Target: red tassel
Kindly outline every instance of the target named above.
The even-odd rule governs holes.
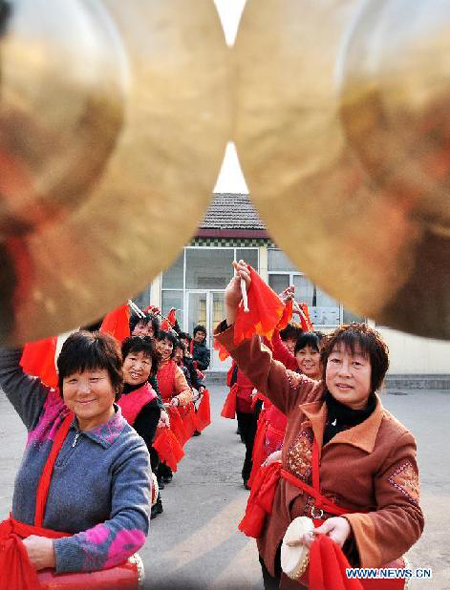
[[[363,587],[359,581],[355,579],[348,579],[346,575],[346,568],[350,567],[349,563],[339,546],[326,535],[317,535],[316,539],[311,546],[309,560],[309,575],[308,582],[309,588],[316,590],[362,590]]]
[[[272,512],[273,501],[277,485],[280,477],[281,466],[279,462],[270,464],[268,467],[261,468],[256,477],[252,486],[250,496],[248,500],[245,515],[238,527],[242,532],[248,536],[256,538],[260,537],[263,529],[266,516]]]
[[[242,301],[240,304],[237,313],[234,326],[234,343],[237,345],[244,340],[249,339],[255,334],[271,339],[274,330],[283,315],[285,307],[276,293],[267,285],[256,271],[250,266],[248,267],[251,278],[251,283],[248,293],[248,303],[249,311],[245,313]]]
[[[25,372],[29,375],[34,376],[38,376],[46,386],[57,388],[58,382],[58,378],[55,365],[55,358],[57,337],[47,339],[25,344],[22,354],[20,364]]]
[[[168,320],[167,319],[163,319],[161,322],[160,326],[160,330],[166,332],[170,332],[172,328]]]
[[[188,437],[184,426],[183,421],[177,408],[173,406],[170,406],[166,408],[169,415],[170,423],[170,428],[173,433],[176,437],[181,445],[184,446],[189,437]]]
[[[198,431],[201,432],[208,426],[211,424],[210,399],[210,394],[208,389],[204,389],[201,400],[196,414],[197,428]]]
[[[167,428],[159,428],[154,442],[152,446],[157,452],[161,460],[171,468],[173,472],[177,472],[177,466],[184,456],[184,452],[182,447],[177,438],[171,430]]]
[[[236,382],[231,388],[224,403],[221,413],[221,417],[227,418],[234,419],[236,415],[236,410],[237,396],[238,386]]]
[[[277,330],[282,330],[287,327],[287,326],[292,319],[293,313],[293,301],[291,298],[286,304],[283,311],[283,314],[277,326]]]
[[[168,313],[167,318],[167,319],[173,329],[174,325],[175,327],[176,319],[176,308],[171,308]]]
[[[214,341],[214,349],[218,352],[219,358],[222,361],[226,360],[229,356],[229,354],[226,348],[216,339]]]
[[[305,317],[301,315],[300,317],[301,327],[304,332],[313,331],[314,329],[313,325],[311,321],[308,306],[306,303],[299,303],[299,306],[303,312],[303,313]]]
[[[185,434],[187,440],[192,437],[195,431],[197,426],[194,406],[192,402],[191,402],[186,405],[178,408],[178,411],[181,417]]]

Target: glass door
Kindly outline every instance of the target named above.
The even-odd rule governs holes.
[[[208,322],[208,292],[189,291],[188,294],[188,320],[187,331],[193,336],[193,329],[198,325],[202,325],[206,327],[206,329],[209,337]]]
[[[207,340],[206,344],[210,350],[211,354],[210,370],[219,371],[227,370],[232,362],[228,359],[224,362],[220,361],[217,351],[214,350],[214,331],[217,326],[225,317],[224,295],[224,291],[188,291],[187,296],[187,324],[186,329],[192,336],[194,327],[199,324],[206,327],[207,335]]]

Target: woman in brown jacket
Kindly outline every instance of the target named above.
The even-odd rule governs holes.
[[[402,556],[420,538],[425,520],[419,505],[419,483],[415,440],[412,434],[383,407],[377,394],[389,365],[388,350],[378,333],[364,324],[353,324],[339,328],[325,338],[321,354],[322,366],[322,380],[317,382],[288,370],[280,363],[272,359],[271,353],[256,336],[235,346],[233,340],[233,324],[241,298],[240,279],[244,279],[250,289],[250,275],[244,262],[235,263],[236,276],[232,279],[225,292],[227,319],[216,329],[216,338],[225,346],[240,368],[251,380],[289,419],[283,448],[281,475],[275,491],[272,513],[267,515],[260,535],[257,541],[266,589],[278,587],[281,576],[279,551],[284,534],[290,522],[298,516],[308,516],[324,523],[314,531],[328,535],[341,547],[352,565],[364,567],[380,567]],[[310,545],[311,538],[297,540]]]

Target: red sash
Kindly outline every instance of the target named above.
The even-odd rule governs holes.
[[[33,534],[50,538],[59,538],[70,535],[65,533],[43,528],[42,525],[49,487],[56,459],[70,427],[74,417],[74,413],[69,413],[64,420],[57,433],[48,458],[41,475],[37,490],[34,526],[16,520],[11,516],[0,524],[0,570],[2,574],[0,581],[0,590],[36,590],[40,585],[38,579],[37,572],[29,560],[27,550],[21,540]]]
[[[314,438],[312,457],[312,487],[296,476],[282,468],[280,463],[276,462],[260,469],[253,482],[244,517],[238,527],[245,535],[257,538],[261,536],[266,516],[272,513],[273,504],[275,493],[280,477],[301,489],[314,498],[314,524],[318,527],[323,521],[322,517],[324,511],[339,516],[351,512],[335,504],[320,493],[319,472],[319,454],[317,442]]]
[[[337,505],[320,493],[319,466],[319,448],[314,438],[312,452],[312,487],[307,484],[293,474],[282,468],[280,463],[276,462],[260,469],[253,483],[245,514],[238,528],[248,536],[257,538],[261,536],[266,516],[272,513],[273,504],[276,488],[281,477],[304,491],[314,499],[314,506],[312,510],[313,522],[316,527],[323,523],[322,517],[324,512],[338,516],[353,512]],[[328,590],[338,588],[345,590],[371,589],[384,590],[403,590],[405,586],[405,579],[367,580],[361,582],[357,580],[347,580],[345,572],[348,563],[341,549],[327,537],[321,535],[312,545],[310,553],[310,565],[299,581],[300,585],[309,587],[313,590]],[[403,557],[383,566],[397,568],[406,567]],[[341,585],[337,584],[338,574]]]
[[[267,409],[263,408],[260,413],[258,420],[256,433],[254,441],[252,457],[252,470],[249,478],[247,484],[251,489],[260,469],[262,464],[267,457],[265,450],[265,441],[267,430],[269,424],[266,417],[267,413]]]
[[[236,414],[236,410],[237,396],[238,386],[236,382],[231,388],[224,403],[221,413],[221,417],[227,418],[234,419]]]
[[[123,590],[136,590],[141,573],[138,564],[131,558],[124,563],[107,570],[92,572],[79,572],[63,574],[55,574],[54,569],[48,568],[37,572],[29,560],[28,553],[21,539],[34,535],[55,539],[71,536],[71,534],[42,527],[48,493],[55,462],[74,418],[74,413],[69,413],[58,430],[49,455],[39,480],[36,497],[35,523],[32,525],[18,521],[11,516],[0,524],[0,590],[41,590],[59,588],[69,590],[82,587],[88,587],[94,590],[108,588],[119,588]]]

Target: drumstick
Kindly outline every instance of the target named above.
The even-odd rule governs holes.
[[[130,299],[128,300],[128,304],[133,311],[141,318],[145,318],[146,317],[143,311]]]
[[[245,280],[241,278],[240,283],[241,288],[244,311],[245,312],[249,312],[248,301],[247,289]]]

